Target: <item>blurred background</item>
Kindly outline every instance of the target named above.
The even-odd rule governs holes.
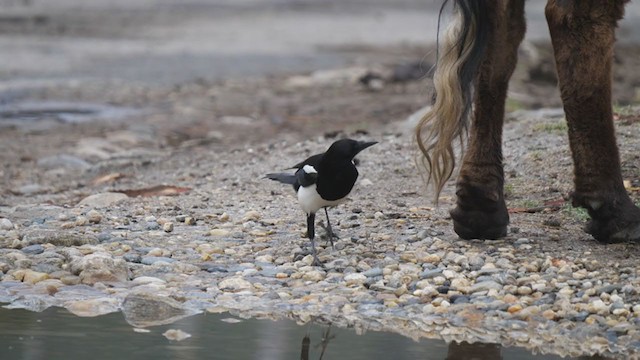
[[[0,62],[0,127],[16,126],[50,130],[60,123],[127,119],[129,123],[153,123],[156,127],[147,129],[148,140],[161,145],[178,146],[186,142],[258,141],[247,129],[258,130],[265,136],[288,132],[314,135],[320,128],[331,131],[349,131],[403,119],[426,103],[429,96],[429,82],[424,79],[433,63],[440,1],[426,0],[182,0],[110,0],[98,1],[56,0],[0,0],[0,47],[4,50]],[[560,105],[555,88],[555,77],[543,11],[544,1],[527,1],[528,35],[521,52],[521,63],[511,88],[509,110]],[[631,3],[619,32],[620,44],[616,59],[621,75],[617,77],[616,102],[623,105],[638,102],[638,78],[630,68],[637,69],[640,5]]]

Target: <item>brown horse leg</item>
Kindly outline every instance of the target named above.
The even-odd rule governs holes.
[[[575,187],[572,205],[586,208],[592,219],[586,230],[598,240],[604,242],[640,240],[640,210],[633,203],[624,189],[621,172],[618,149],[616,144],[611,105],[611,67],[616,23],[623,16],[625,0],[600,1],[596,0],[562,1],[550,0],[545,10],[554,49],[561,93],[569,129],[568,134],[574,163]]]
[[[499,1],[488,2],[492,9],[487,9],[491,15],[491,28],[484,57],[479,69],[474,102],[475,106],[473,119],[470,132],[467,152],[464,157],[457,182],[457,207],[451,211],[455,231],[461,238],[468,239],[474,238],[495,239],[506,235],[509,218],[503,195],[504,176],[502,160],[502,132],[505,104],[509,80],[514,70],[517,60],[517,49],[525,33],[524,0]]]

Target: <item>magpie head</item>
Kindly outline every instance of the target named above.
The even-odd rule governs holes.
[[[374,141],[372,142],[357,141],[352,139],[342,139],[333,143],[327,151],[326,154],[336,158],[341,158],[347,160],[352,160],[358,153],[367,148],[378,143]]]

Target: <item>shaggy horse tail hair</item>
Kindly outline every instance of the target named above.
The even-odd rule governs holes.
[[[463,151],[472,104],[472,90],[478,69],[484,53],[489,33],[489,18],[487,2],[493,0],[455,0],[454,11],[457,18],[447,29],[442,47],[438,45],[436,66],[433,78],[435,90],[432,107],[419,122],[415,130],[416,141],[420,151],[423,155],[418,162],[426,171],[425,179],[428,186],[434,184],[436,204],[447,180],[452,176],[456,162],[453,141],[459,139]],[[446,0],[440,11],[440,18],[448,1]]]

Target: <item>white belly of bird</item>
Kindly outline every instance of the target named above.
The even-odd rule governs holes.
[[[330,201],[321,198],[316,190],[316,184],[306,187],[300,187],[297,193],[298,199],[303,211],[308,214],[317,212],[320,209],[324,207],[332,207],[338,205],[346,200],[346,197],[338,200]]]

